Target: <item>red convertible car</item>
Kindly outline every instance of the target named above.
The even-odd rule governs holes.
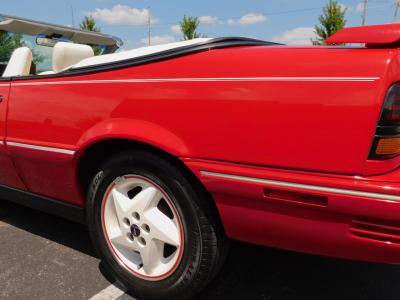
[[[245,38],[199,39],[114,53],[121,44],[114,37],[6,16],[0,21],[0,30],[36,35],[38,43],[53,45],[52,69],[39,72],[32,67],[32,51],[25,47],[15,49],[0,80],[0,192],[1,198],[87,223],[96,249],[107,267],[136,297],[156,299],[179,299],[193,296],[211,281],[223,263],[230,239],[320,255],[387,263],[400,263],[400,24],[346,28],[327,40],[336,46],[291,47]],[[104,55],[94,56],[93,47],[103,50]],[[361,43],[361,46],[345,47],[346,43]]]

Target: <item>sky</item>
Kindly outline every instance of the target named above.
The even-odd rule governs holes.
[[[77,26],[85,15],[93,16],[103,32],[120,37],[124,42],[124,48],[128,49],[145,46],[147,42],[147,24],[149,12],[151,16],[151,36],[152,44],[157,44],[182,40],[178,25],[184,15],[199,17],[201,23],[198,31],[209,37],[234,36],[244,36],[288,44],[310,44],[310,40],[314,35],[313,28],[318,22],[318,18],[328,0],[203,0],[71,0],[70,0],[1,0],[0,13],[69,26]],[[395,0],[369,0],[367,24],[380,24],[393,22],[395,7]],[[347,26],[361,25],[362,0],[342,0],[338,2],[346,9]]]

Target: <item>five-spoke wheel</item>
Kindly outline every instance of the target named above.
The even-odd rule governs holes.
[[[136,275],[147,279],[160,280],[175,270],[180,260],[184,246],[182,225],[174,205],[165,192],[153,182],[142,177],[131,175],[124,175],[116,179],[109,187],[103,202],[102,221],[108,242],[112,250],[125,267]]]

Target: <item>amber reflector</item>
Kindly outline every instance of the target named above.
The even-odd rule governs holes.
[[[376,149],[376,154],[379,155],[388,155],[400,153],[400,138],[384,138],[379,140]]]

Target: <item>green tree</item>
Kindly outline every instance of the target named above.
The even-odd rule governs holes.
[[[319,18],[320,26],[315,26],[315,31],[318,36],[316,40],[313,40],[313,44],[318,45],[326,45],[326,39],[341,29],[345,27],[346,23],[345,15],[347,9],[341,5],[335,0],[330,0],[328,4],[323,8],[323,14]]]
[[[80,26],[80,29],[88,31],[97,32],[101,32],[101,28],[97,26],[95,21],[93,17],[91,16],[84,16],[84,17],[79,26]],[[95,55],[99,55],[102,53],[102,49],[100,47],[92,45],[93,50],[95,54]]]
[[[189,40],[197,38],[201,37],[200,36],[200,34],[196,31],[198,27],[200,24],[200,20],[196,17],[192,17],[184,15],[183,19],[180,23],[181,33],[182,31],[184,40]]]
[[[16,48],[24,46],[23,39],[22,41],[22,36],[18,34],[11,34],[7,32],[3,31],[0,31],[0,60],[3,61],[8,61],[12,53]]]
[[[24,40],[22,35],[8,32],[4,31],[0,31],[0,61],[8,61],[11,56],[13,51],[17,48],[22,47],[29,47],[29,45]],[[44,59],[44,56],[39,53],[33,49],[31,49],[33,54],[33,60],[35,64],[41,63]]]
[[[93,17],[91,16],[84,16],[84,18],[80,24],[80,29],[88,31],[99,32],[101,32],[101,28],[97,26],[95,21]]]

